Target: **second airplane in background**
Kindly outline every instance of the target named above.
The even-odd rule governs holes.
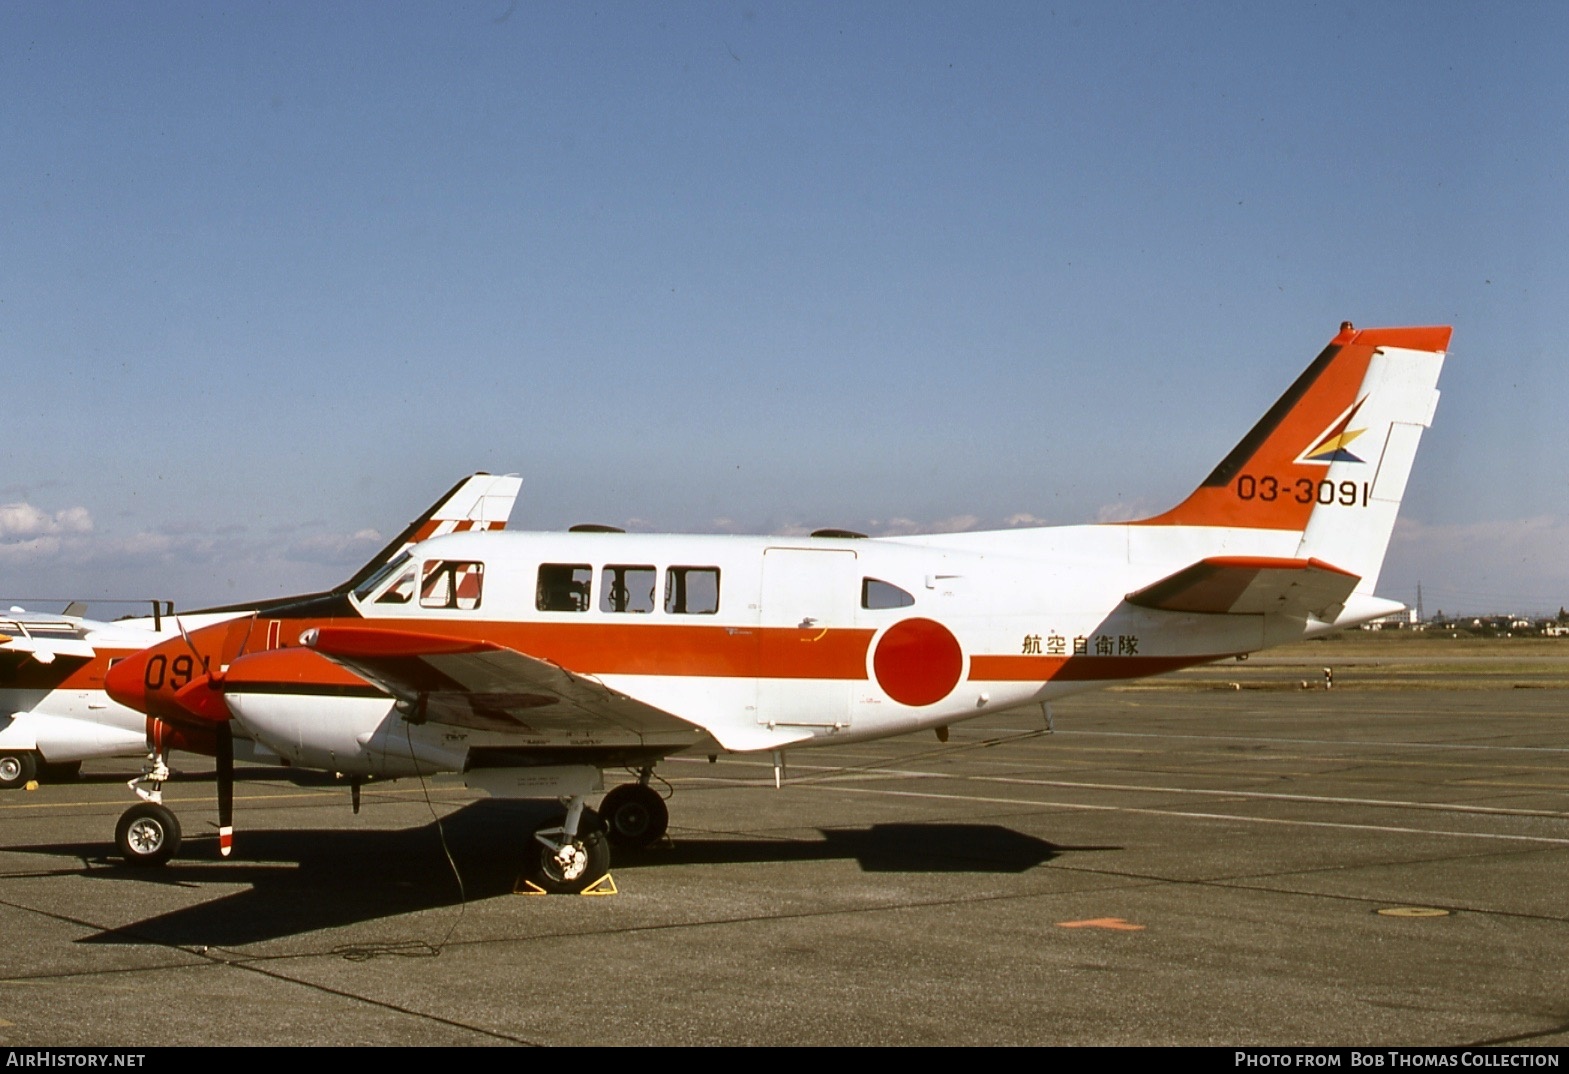
[[[140,756],[149,757],[139,789],[156,802],[161,784],[169,778],[166,753],[175,748],[209,756],[218,754],[220,734],[214,725],[166,722],[115,702],[104,690],[105,677],[112,663],[185,631],[328,594],[288,597],[172,615],[172,608],[155,603],[153,616],[105,622],[84,618],[75,604],[57,616],[14,609],[0,617],[0,790],[24,787],[37,776],[73,775],[83,760]],[[522,484],[516,475],[498,476],[479,473],[458,482],[338,589],[349,591],[417,543],[443,534],[503,528]],[[280,758],[243,735],[230,746],[239,759],[276,764]]]
[[[810,538],[654,535],[601,532],[469,534],[424,541],[351,588],[191,632],[120,662],[107,679],[112,696],[171,725],[214,728],[235,720],[255,739],[296,764],[370,776],[461,771],[469,786],[500,796],[561,800],[564,812],[532,833],[527,859],[536,884],[545,891],[582,891],[607,875],[610,843],[639,846],[663,835],[669,814],[648,780],[657,762],[679,751],[782,751],[903,734],[1235,655],[1361,623],[1401,607],[1373,594],[1422,431],[1432,422],[1448,327],[1354,329],[1349,323],[1190,497],[1168,512],[1139,522],[877,539],[828,530]],[[173,815],[139,806],[144,844],[121,847],[131,860],[166,861],[159,833]],[[588,806],[609,768],[630,767],[641,777],[606,794],[597,813]]]

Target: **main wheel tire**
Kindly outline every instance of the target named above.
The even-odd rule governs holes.
[[[37,777],[37,756],[29,751],[12,751],[0,754],[0,789],[14,789],[22,787]]]
[[[137,866],[160,866],[169,861],[179,849],[181,838],[180,824],[176,816],[161,804],[141,803],[130,808],[121,816],[116,829],[116,845],[127,864]]]
[[[559,852],[544,845],[531,836],[528,863],[529,878],[541,889],[552,894],[575,894],[581,892],[604,877],[610,870],[610,847],[606,839],[603,823],[593,810],[584,809],[577,837]],[[535,829],[535,833],[561,829],[565,822],[565,814],[553,816]]]
[[[610,791],[603,800],[599,812],[606,826],[607,837],[615,848],[638,849],[649,847],[664,836],[668,828],[669,812],[664,800],[654,789],[642,784],[625,784]]]

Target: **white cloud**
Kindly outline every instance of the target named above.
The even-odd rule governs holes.
[[[60,541],[58,537],[49,536],[20,541],[0,541],[0,563],[8,564],[23,564],[53,557],[59,553]]]
[[[904,517],[896,517],[884,520],[872,519],[865,528],[870,533],[877,536],[904,536],[961,532],[977,529],[982,519],[972,514],[962,514],[926,521],[919,521]]]
[[[90,532],[93,528],[91,516],[85,507],[75,506],[51,514],[25,502],[0,505],[0,540],[12,537],[34,538],[39,536]]]
[[[962,532],[976,529],[980,523],[980,518],[972,514],[962,514],[939,519],[932,523],[928,532],[937,533],[949,533]]]
[[[1120,502],[1104,505],[1096,511],[1094,522],[1105,524],[1133,521],[1150,517],[1160,513],[1160,508],[1151,508],[1147,504],[1137,501]]]
[[[278,547],[279,558],[331,566],[358,567],[386,543],[379,532],[373,529],[362,529],[351,534],[331,533],[310,535]],[[266,550],[261,548],[262,555],[266,557]]]

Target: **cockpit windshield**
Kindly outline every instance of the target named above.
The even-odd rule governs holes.
[[[409,551],[404,551],[386,564],[352,592],[357,601],[364,601],[391,575],[402,568],[411,559]]]

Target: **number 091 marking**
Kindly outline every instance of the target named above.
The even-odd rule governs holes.
[[[1249,474],[1239,475],[1234,487],[1237,497],[1244,501],[1260,501],[1269,503],[1281,500],[1303,504],[1311,504],[1368,507],[1370,500],[1370,482],[1316,480],[1306,477],[1284,482],[1269,474],[1259,477]]]
[[[172,691],[178,691],[191,681],[197,667],[191,655],[183,654],[170,659],[162,654],[155,654],[148,659],[144,673],[144,685],[147,689],[156,691],[166,688]],[[202,661],[205,672],[206,660],[205,656]]]

